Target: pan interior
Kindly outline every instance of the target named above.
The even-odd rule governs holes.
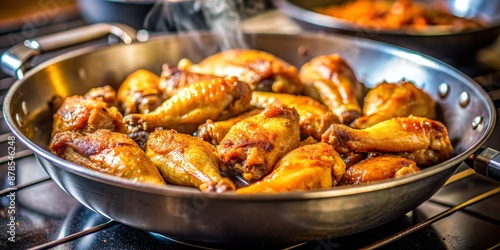
[[[294,35],[246,34],[246,40],[250,47],[269,52],[298,67],[316,56],[338,52],[350,64],[359,79],[369,88],[383,81],[395,82],[404,78],[412,81],[431,95],[438,105],[439,119],[447,126],[454,149],[454,165],[466,158],[468,154],[479,147],[489,135],[494,125],[495,117],[493,106],[486,94],[469,78],[445,64],[420,54],[374,42],[337,35],[327,36],[314,34]],[[46,62],[28,73],[26,77],[11,88],[6,98],[4,108],[6,119],[15,134],[36,151],[46,149],[50,139],[53,109],[51,105],[55,98],[64,98],[71,95],[86,93],[90,88],[107,85],[117,88],[127,75],[137,69],[144,68],[159,74],[164,63],[175,65],[182,58],[186,57],[196,62],[218,51],[217,39],[210,34],[199,34],[156,37],[147,42],[128,45],[119,45],[98,49],[88,48],[71,52]],[[474,119],[482,120],[476,128],[472,126]],[[58,158],[45,152],[52,159]]]

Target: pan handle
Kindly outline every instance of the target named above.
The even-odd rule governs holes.
[[[136,40],[136,30],[124,24],[117,24],[99,23],[70,30],[26,40],[22,43],[16,45],[4,52],[0,58],[1,68],[5,73],[21,80],[24,76],[24,72],[28,67],[28,62],[31,58],[44,52],[55,50],[104,37],[111,34],[116,36],[124,43],[129,44]]]
[[[482,148],[472,155],[466,160],[466,163],[473,168],[475,172],[488,177],[495,180],[500,181],[500,152],[496,150],[489,148]]]

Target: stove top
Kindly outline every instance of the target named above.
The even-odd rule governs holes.
[[[330,238],[293,245],[249,245],[241,246],[206,243],[176,239],[132,228],[110,220],[85,207],[63,191],[48,177],[31,152],[20,143],[13,140],[5,122],[0,120],[0,185],[2,189],[0,193],[0,249],[42,249],[56,247],[63,249],[211,249],[346,249],[361,248],[382,240],[392,241],[382,248],[389,249],[500,249],[500,195],[492,195],[473,204],[464,206],[448,216],[439,219],[404,237],[397,236],[405,233],[408,228],[412,228],[449,209],[496,189],[500,188],[500,183],[476,174],[463,163],[456,173],[445,186],[430,199],[411,212],[386,224],[361,233],[339,238]],[[247,31],[276,32],[276,27],[280,27],[279,32],[291,33],[301,31],[292,21],[274,10],[245,21],[244,27]],[[488,63],[473,60],[465,62],[449,62],[471,76],[475,76],[500,70]],[[9,146],[15,143],[16,160],[15,187],[11,187],[10,182],[14,179],[8,175],[9,161]],[[500,150],[500,117],[496,128],[486,145]],[[0,75],[0,98],[3,102],[3,96],[13,80]],[[494,90],[497,86],[491,84],[493,77],[485,80],[485,89],[491,90],[490,95],[499,95]],[[9,193],[16,189],[15,201]],[[84,23],[77,21],[73,25],[77,26]],[[14,221],[9,216],[16,216]]]

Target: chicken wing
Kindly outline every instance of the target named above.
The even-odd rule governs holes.
[[[244,49],[234,49],[218,53],[206,58],[196,65],[187,59],[182,59],[178,64],[178,68],[182,70],[186,70],[198,73],[218,76],[222,77],[229,76],[235,76],[240,80],[250,85],[252,90],[271,91],[281,93],[300,94],[303,88],[299,80],[297,73],[297,68],[291,65],[271,54],[266,52],[256,50]]]
[[[227,134],[218,146],[218,152],[223,163],[245,179],[250,181],[259,180],[272,171],[275,163],[288,152],[298,147],[300,137],[299,122],[299,118],[295,109],[284,106],[267,106],[263,112],[257,115],[249,117],[239,122],[231,128]]]
[[[116,90],[111,87],[111,86],[107,85],[107,86],[93,88],[83,96],[88,99],[98,99],[103,101],[107,103],[108,107],[117,107],[117,103]]]
[[[269,105],[284,105],[295,108],[299,116],[299,123],[302,137],[305,138],[311,136],[319,141],[323,132],[333,123],[339,123],[339,119],[322,104],[308,96],[301,96],[288,94],[254,91],[252,95],[251,105],[258,107],[263,108]]]
[[[246,187],[241,188],[236,191],[239,194],[245,194],[277,192],[299,191],[306,190],[314,190],[328,188],[336,185],[344,173],[345,169],[345,164],[338,153],[329,144],[323,143],[317,143],[299,147],[285,155],[276,165],[273,171],[261,180],[254,183]]]
[[[233,126],[240,121],[248,117],[261,113],[264,109],[253,109],[249,111],[227,120],[219,121],[215,122],[209,119],[203,124],[199,126],[197,132],[197,136],[208,142],[212,143],[214,145],[219,145],[222,140],[232,127]]]
[[[348,64],[337,54],[319,56],[314,58],[302,66],[299,73],[300,80],[304,85],[304,92],[305,94],[323,102],[340,120],[344,124],[348,124],[361,115],[361,110],[360,103],[362,99],[364,86],[357,80],[354,73]]]
[[[220,176],[220,168],[221,164],[215,149],[212,145],[196,137],[190,135],[178,133],[173,130],[158,130],[150,134],[147,144],[146,151],[147,155],[158,168],[163,176],[168,182],[179,185],[196,187],[205,192],[211,191],[214,192],[222,192],[236,189],[234,183],[227,178]]]
[[[175,129],[180,132],[187,133],[192,133],[203,123],[208,119],[215,120],[224,120],[234,116],[245,111],[250,107],[251,91],[248,85],[238,80],[234,77],[229,78],[217,78],[207,82],[201,82],[190,85],[182,89],[173,96],[160,105],[157,109],[147,114],[130,114],[124,117],[124,122],[130,126],[132,130],[138,130],[153,131],[159,127],[171,129]]]
[[[84,133],[91,133],[99,129],[107,129],[122,133],[128,133],[128,130],[126,126],[122,121],[123,117],[116,107],[108,107],[107,103],[100,99],[96,99],[80,96],[71,96],[66,98],[61,106],[53,116],[54,120],[53,125],[52,135],[66,131],[78,131]]]
[[[117,94],[119,105],[124,114],[137,113],[148,113],[158,107],[165,99],[159,88],[160,77],[155,74],[145,69],[139,69],[129,75],[119,87]]]
[[[53,153],[64,159],[93,170],[112,175],[129,179],[135,182],[141,182],[165,185],[165,182],[157,168],[135,142],[124,134],[113,132],[103,129],[90,134],[85,135],[78,132],[68,131],[56,134],[53,138],[50,147]]]
[[[200,74],[184,70],[180,70],[176,67],[172,67],[164,63],[162,70],[160,78],[159,89],[164,93],[167,98],[169,98],[177,93],[181,89],[192,84],[205,81],[209,81],[213,79],[219,77],[205,74]]]
[[[411,82],[403,80],[393,84],[392,83],[384,82],[378,85],[368,92],[365,98],[363,109],[363,115],[355,120],[351,125],[352,127],[359,128],[366,128],[374,125],[382,121],[390,119],[394,117],[405,117],[411,115],[422,117],[426,117],[432,119],[436,119],[436,105],[434,100],[425,92],[417,87]]]
[[[348,168],[345,172],[339,185],[355,185],[396,177],[400,177],[409,174],[417,173],[421,170],[417,166],[415,161],[394,155],[384,154],[385,155],[376,156],[363,160],[356,164]]]
[[[362,130],[354,129],[344,125],[333,124],[322,136],[322,141],[331,144],[339,153],[356,152],[370,152],[393,153],[399,153],[403,156],[415,161],[420,165],[431,165],[448,159],[452,153],[452,147],[446,127],[438,121],[420,117],[409,116],[405,117],[394,118],[379,123],[371,127]]]

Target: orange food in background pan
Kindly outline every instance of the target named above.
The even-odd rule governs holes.
[[[316,12],[348,21],[363,27],[374,29],[385,29],[394,30],[406,28],[421,30],[427,29],[430,26],[440,26],[446,29],[457,30],[471,29],[482,27],[480,23],[474,20],[458,17],[437,8],[431,7],[421,3],[416,3],[411,0],[397,0],[393,1],[385,0],[356,0],[349,1],[341,5],[330,5],[326,7],[319,7],[314,9]]]

